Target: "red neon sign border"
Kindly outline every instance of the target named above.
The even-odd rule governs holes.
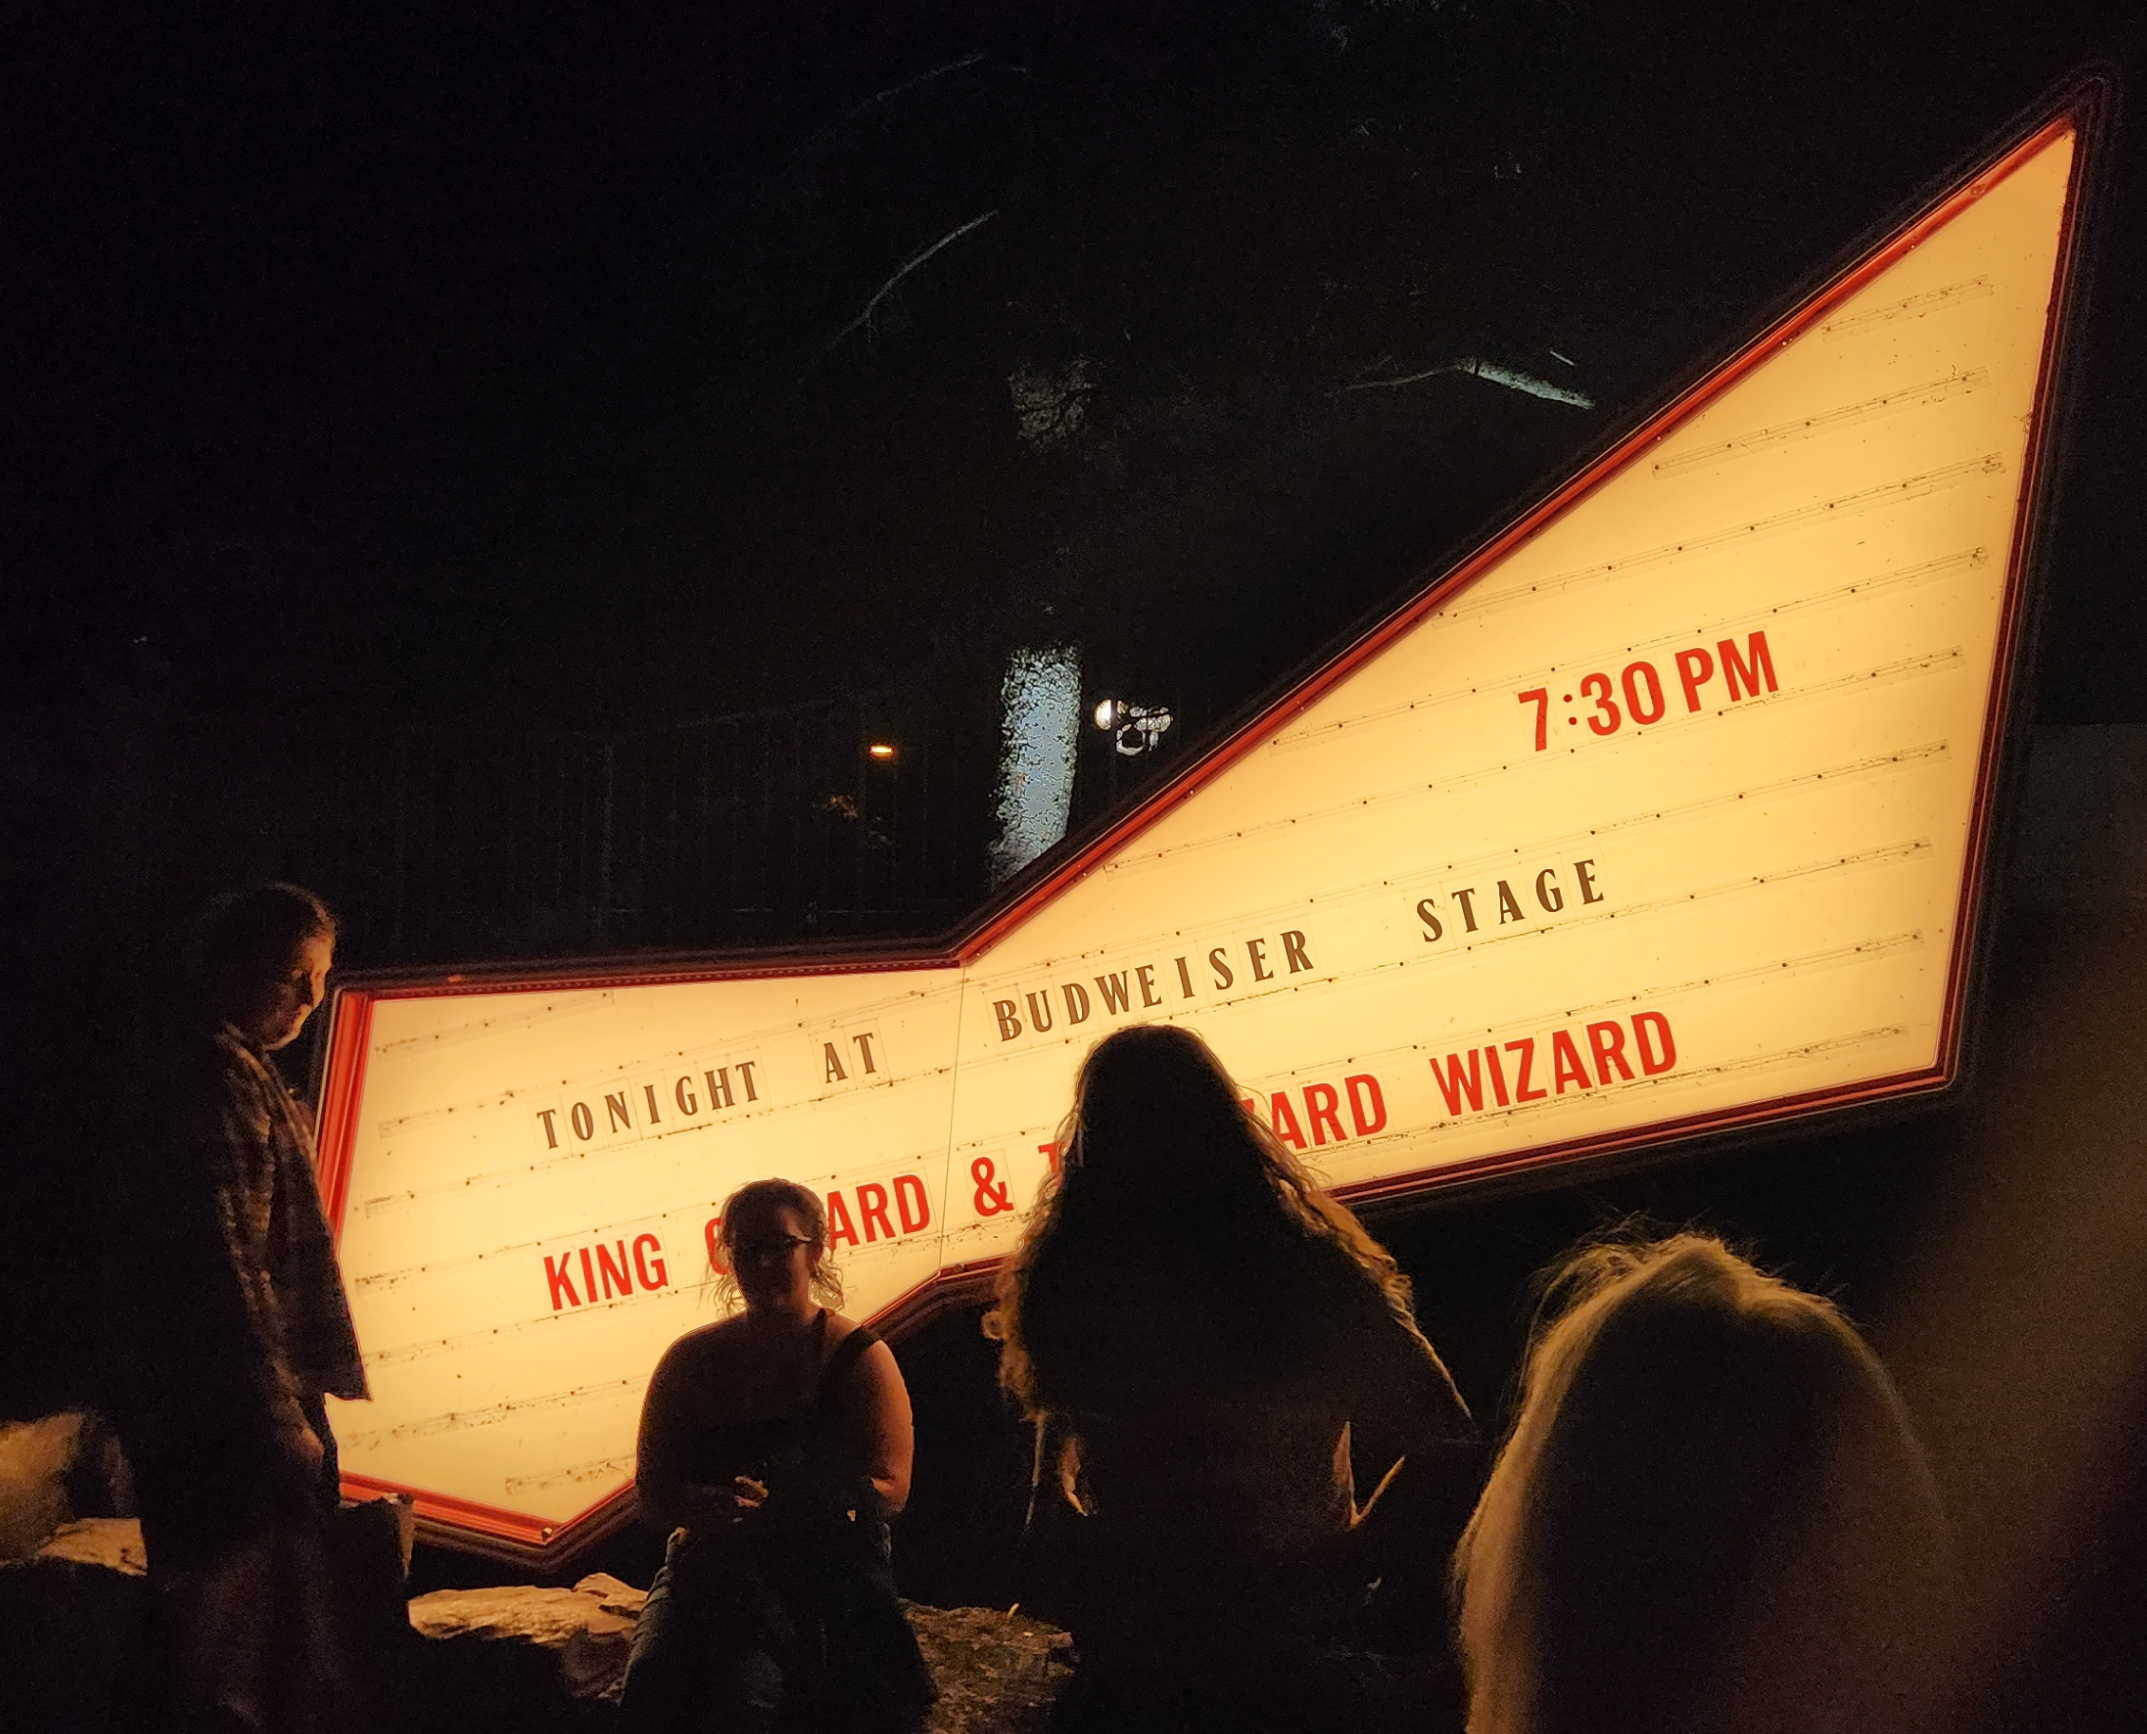
[[[1994,792],[2014,695],[2039,501],[2048,485],[2047,443],[2076,279],[2083,200],[2111,94],[2106,78],[2084,76],[1912,215],[1454,566],[1269,702],[1088,841],[935,948],[742,954],[701,964],[675,957],[649,963],[589,961],[565,970],[491,967],[420,979],[396,971],[356,976],[334,994],[320,1078],[319,1176],[331,1226],[340,1234],[374,1001],[473,993],[508,987],[558,991],[630,980],[641,984],[959,968],[981,956],[1125,843],[1143,832],[1543,529],[1965,210],[2066,131],[2075,142],[2003,594],[1936,1063],[1929,1068],[1343,1186],[1336,1194],[1354,1203],[1376,1205],[1429,1191],[1945,1089],[1959,1076],[1966,1000],[1985,897]],[[632,1487],[616,1489],[569,1519],[551,1524],[508,1510],[348,1473],[343,1478],[347,1494],[413,1491],[420,1519],[444,1541],[533,1563],[552,1563],[627,1519]],[[988,1286],[996,1259],[945,1269],[872,1316],[898,1338]]]

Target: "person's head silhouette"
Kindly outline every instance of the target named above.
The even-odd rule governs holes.
[[[1525,1362],[1519,1414],[1455,1558],[1461,1637],[1471,1688],[1470,1734],[1546,1734],[1614,1728],[1687,1731],[1906,1728],[1926,1714],[1954,1597],[1949,1540],[1922,1452],[1888,1374],[1834,1305],[1764,1274],[1713,1238],[1688,1232],[1661,1241],[1592,1245],[1558,1269]]]

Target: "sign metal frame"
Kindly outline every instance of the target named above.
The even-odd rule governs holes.
[[[458,970],[351,971],[335,985],[315,1063],[321,1193],[338,1234],[347,1198],[373,1005],[392,998],[832,975],[963,968],[1513,552],[1913,249],[2064,130],[2074,133],[2075,151],[2008,562],[1936,1061],[1920,1069],[1336,1188],[1353,1207],[1385,1206],[1491,1182],[1540,1183],[1545,1172],[1743,1136],[1813,1118],[1939,1097],[1959,1086],[1970,1047],[1972,992],[1982,973],[1999,801],[2034,610],[2037,529],[2053,486],[2056,409],[2064,384],[2067,333],[2080,289],[2082,244],[2114,92],[2107,74],[2080,74],[1900,215],[1874,230],[1751,334],[1644,411],[1547,493],[1390,611],[1248,709],[1155,784],[1040,861],[1003,895],[938,942],[585,959],[561,963],[477,965]],[[623,1526],[634,1513],[630,1484],[556,1524],[444,1494],[417,1493],[420,1530],[430,1541],[549,1569]],[[875,1315],[877,1329],[898,1338],[988,1291],[997,1259],[947,1266]],[[345,1492],[364,1497],[405,1490],[346,1471]]]

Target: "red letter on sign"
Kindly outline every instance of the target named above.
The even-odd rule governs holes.
[[[1438,1088],[1450,1116],[1459,1116],[1464,1096],[1471,1110],[1480,1111],[1483,1107],[1483,1088],[1478,1050],[1471,1049],[1467,1057],[1467,1072],[1463,1073],[1461,1056],[1454,1054],[1448,1056],[1448,1072],[1442,1073],[1436,1058],[1427,1056]]]
[[[895,1231],[889,1218],[887,1189],[878,1183],[866,1182],[857,1187],[859,1215],[864,1227],[865,1238],[868,1243],[875,1241],[883,1235],[891,1239],[895,1237]]]
[[[643,1233],[633,1241],[633,1259],[635,1271],[644,1290],[652,1290],[667,1286],[668,1279],[666,1265],[661,1253],[661,1244],[657,1236],[651,1233]],[[657,1255],[652,1259],[647,1256],[652,1251]]]
[[[1634,1074],[1624,1055],[1624,1027],[1616,1022],[1589,1023],[1586,1033],[1593,1052],[1599,1081],[1606,1086],[1611,1082],[1611,1070],[1613,1065],[1622,1081],[1632,1081]]]
[[[1525,705],[1533,702],[1537,707],[1535,723],[1535,750],[1539,752],[1547,749],[1548,692],[1544,687],[1516,694],[1518,701]]]
[[[1376,1076],[1369,1074],[1349,1076],[1345,1081],[1356,1135],[1367,1137],[1381,1131],[1387,1122],[1382,1092]]]
[[[629,1261],[624,1239],[615,1243],[617,1256],[615,1261],[612,1247],[599,1242],[596,1250],[597,1264],[602,1276],[604,1298],[611,1298],[614,1293],[625,1295],[633,1293],[632,1283],[627,1269]],[[592,1301],[597,1296],[592,1292]]]
[[[896,1177],[893,1183],[895,1202],[903,1233],[917,1232],[930,1225],[930,1215],[928,1199],[921,1181],[914,1175],[904,1174]]]
[[[1289,1143],[1302,1152],[1307,1146],[1286,1092],[1278,1089],[1270,1096],[1271,1127],[1277,1137]]]
[[[1744,696],[1757,696],[1763,690],[1770,692],[1778,690],[1776,678],[1764,632],[1754,632],[1748,636],[1747,651],[1749,661],[1739,655],[1734,640],[1719,641],[1717,646],[1724,678],[1732,701]],[[1739,690],[1740,680],[1747,690],[1742,695]]]
[[[1593,1086],[1578,1049],[1568,1031],[1561,1029],[1553,1033],[1554,1082],[1557,1094],[1563,1094],[1569,1082],[1584,1090]]]
[[[859,1244],[857,1232],[852,1224],[848,1209],[839,1190],[830,1190],[826,1202],[829,1231],[828,1238],[830,1249],[840,1241],[846,1240],[853,1246]]]
[[[1545,1099],[1550,1093],[1542,1088],[1531,1089],[1529,1084],[1535,1052],[1535,1038],[1531,1036],[1505,1043],[1504,1048],[1510,1052],[1517,1052],[1520,1057],[1519,1067],[1514,1086],[1514,1096],[1517,1103]]]
[[[1697,712],[1702,708],[1698,688],[1713,676],[1714,668],[1713,659],[1705,648],[1695,647],[1678,651],[1675,656],[1677,674],[1690,712]]]
[[[578,1306],[582,1303],[571,1282],[570,1270],[563,1261],[556,1264],[552,1256],[546,1255],[544,1259],[545,1269],[550,1291],[551,1303],[555,1312],[561,1309],[563,1298],[566,1303]],[[571,1254],[564,1257],[571,1258]]]
[[[1641,1012],[1632,1019],[1643,1072],[1648,1075],[1657,1075],[1672,1068],[1676,1062],[1676,1049],[1666,1017],[1657,1012]],[[1649,1028],[1651,1024],[1658,1033],[1659,1047],[1650,1041]]]
[[[1337,1143],[1346,1139],[1338,1115],[1340,1099],[1338,1091],[1331,1085],[1320,1083],[1306,1086],[1304,1094],[1313,1144],[1324,1145],[1330,1132]]]
[[[1481,1051],[1489,1077],[1493,1096],[1497,1105],[1502,1108],[1511,1106],[1501,1061],[1499,1048],[1494,1045],[1485,1047]]]

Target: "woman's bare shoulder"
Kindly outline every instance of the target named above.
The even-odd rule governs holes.
[[[825,1335],[826,1359],[832,1360],[834,1353],[844,1341],[866,1327],[857,1321],[831,1311],[827,1315]],[[891,1350],[875,1335],[859,1358],[862,1363],[873,1363],[883,1359],[891,1360]]]
[[[898,1383],[901,1377],[899,1367],[890,1346],[875,1333],[871,1342],[858,1357],[858,1367],[866,1383],[874,1383],[891,1378]],[[859,1322],[831,1312],[827,1315],[826,1344],[830,1361],[843,1341],[865,1327]]]
[[[697,1326],[674,1340],[661,1356],[658,1371],[674,1373],[691,1372],[712,1366],[719,1366],[741,1353],[743,1317],[739,1316]]]

